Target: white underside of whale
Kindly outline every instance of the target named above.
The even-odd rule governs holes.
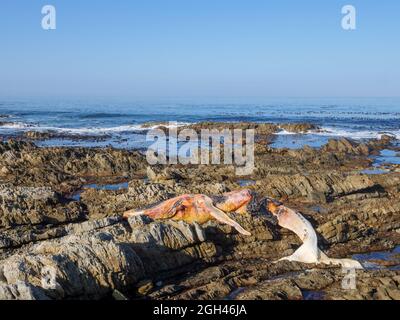
[[[358,261],[351,259],[340,259],[330,258],[322,251],[318,247],[318,240],[316,232],[309,221],[303,217],[300,213],[286,207],[282,206],[281,207],[277,215],[279,225],[292,231],[297,234],[303,243],[292,255],[280,259],[279,261],[284,260],[319,264],[317,263],[339,265],[347,269],[363,269],[363,267]]]

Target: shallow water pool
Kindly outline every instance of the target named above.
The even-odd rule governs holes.
[[[111,191],[115,191],[125,189],[129,188],[128,187],[128,182],[121,182],[123,183],[111,184],[100,185],[98,184],[92,184],[84,185],[82,189],[72,195],[71,199],[75,200],[76,201],[80,201],[82,192],[86,189],[106,190]]]
[[[400,270],[400,245],[393,249],[381,251],[372,252],[357,254],[353,255],[352,258],[358,261],[363,264],[366,269],[384,269],[386,268],[392,270]]]
[[[275,148],[302,149],[306,145],[314,148],[318,148],[322,146],[328,142],[332,137],[319,135],[315,134],[278,134],[274,136],[274,140],[270,146],[270,147]]]
[[[381,151],[379,155],[375,157],[374,166],[378,166],[386,163],[391,164],[399,164],[400,166],[400,156],[398,156],[399,152],[393,150],[385,149]]]

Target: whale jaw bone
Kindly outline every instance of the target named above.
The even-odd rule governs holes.
[[[303,244],[290,256],[279,259],[278,261],[286,260],[307,263],[313,263],[320,264],[318,263],[339,265],[344,268],[355,269],[363,269],[362,265],[357,261],[352,259],[338,259],[330,258],[318,248],[318,241],[316,233],[310,222],[307,220],[298,212],[281,205],[277,206],[273,205],[271,212],[277,217],[279,225],[292,231],[303,241]]]

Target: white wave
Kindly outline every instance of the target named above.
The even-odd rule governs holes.
[[[117,133],[122,132],[137,131],[144,130],[141,126],[137,125],[123,125],[125,126],[107,127],[92,127],[86,128],[88,127],[80,128],[71,128],[49,127],[41,127],[41,130],[48,131],[53,131],[66,133],[77,134],[98,134]]]
[[[308,134],[324,136],[329,137],[340,137],[351,138],[356,140],[367,139],[380,139],[383,135],[387,135],[395,137],[396,139],[400,139],[400,130],[390,131],[370,131],[366,130],[362,131],[356,131],[340,129],[329,127],[322,127],[321,129],[315,130],[310,130],[302,134]],[[302,133],[291,132],[284,129],[279,130],[281,131],[275,133],[275,135],[293,135],[300,134]]]
[[[400,139],[400,130],[394,131],[371,131],[367,130],[359,131],[354,131],[327,127],[323,127],[319,130],[311,130],[306,133],[311,134],[325,136],[341,137],[350,138],[358,140],[363,139],[380,139],[383,135],[387,135],[395,137],[396,139]]]
[[[162,125],[156,124],[152,126],[143,126],[143,124],[138,124],[136,125],[127,125],[112,127],[103,127],[81,128],[62,128],[46,127],[48,128],[41,127],[47,130],[52,130],[62,132],[72,133],[79,134],[91,134],[118,133],[122,132],[143,131],[148,131],[157,128]],[[163,127],[170,128],[178,127],[183,126],[188,124],[186,123],[172,123],[168,124],[162,124]]]
[[[30,129],[34,129],[35,127],[35,125],[22,122],[8,122],[1,125],[0,124],[0,129],[25,129],[29,128]]]
[[[141,131],[145,132],[162,126],[168,128],[181,127],[192,123],[180,122],[170,122],[167,124],[156,124],[149,126],[144,126],[144,124],[125,125],[112,127],[92,127],[72,128],[45,126],[39,126],[34,124],[21,122],[6,122],[0,125],[0,130],[6,130],[18,132],[19,131],[32,131],[45,132],[49,131],[79,135],[99,135],[116,133]],[[363,139],[380,138],[384,135],[389,135],[395,137],[396,139],[400,139],[400,130],[384,131],[360,130],[360,131],[340,129],[331,127],[322,127],[321,129],[304,132],[303,134],[308,134],[332,137],[341,137],[350,138],[358,140]],[[275,133],[277,135],[295,135],[300,133],[291,132],[281,128],[279,132]]]
[[[124,132],[147,131],[154,129],[160,126],[160,124],[155,124],[152,126],[143,126],[143,124],[130,125],[126,125],[111,127],[94,127],[72,128],[59,127],[45,126],[37,126],[30,124],[19,122],[15,122],[13,123],[8,123],[1,126],[0,125],[0,129],[8,129],[16,131],[29,131],[48,132],[50,131],[62,133],[66,133],[80,135],[96,135],[118,133]],[[171,128],[183,126],[189,123],[182,123],[172,122],[169,124],[162,124],[163,127]]]
[[[301,133],[295,132],[293,132],[285,130],[286,129],[282,129],[274,134],[279,135],[294,135],[299,134]],[[305,133],[307,133],[306,131]]]

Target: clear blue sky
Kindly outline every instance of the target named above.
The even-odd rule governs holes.
[[[250,0],[246,1],[224,0],[96,0],[0,0],[0,97],[52,96],[71,97],[294,97],[400,96],[400,0],[394,0],[301,0]],[[57,10],[57,31],[45,31],[41,29],[41,7],[46,4],[53,4]],[[341,7],[347,4],[353,4],[357,10],[357,31],[344,31],[341,27]]]

